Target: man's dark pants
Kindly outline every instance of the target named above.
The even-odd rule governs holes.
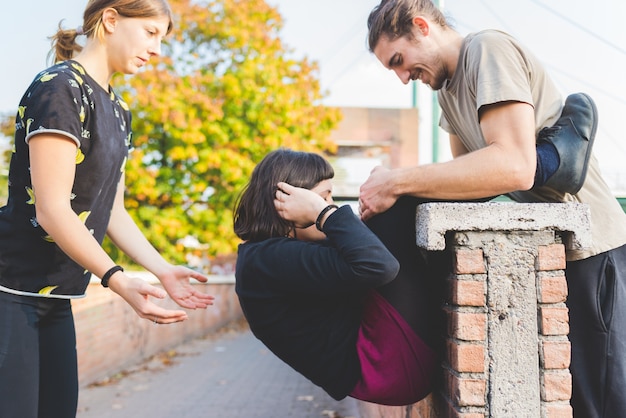
[[[572,347],[572,360],[570,368],[573,378],[572,406],[575,418],[603,418],[626,417],[626,245],[616,249],[582,260],[567,263],[566,275],[568,284],[568,298],[567,302],[570,318],[570,339]]]

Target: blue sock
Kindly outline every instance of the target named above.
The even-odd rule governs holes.
[[[537,165],[534,184],[533,187],[539,187],[544,185],[547,181],[557,170],[560,163],[560,159],[557,151],[554,145],[547,141],[543,141],[536,145],[537,157]]]

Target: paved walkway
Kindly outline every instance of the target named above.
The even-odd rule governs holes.
[[[244,325],[238,324],[211,336],[193,341],[161,354],[107,381],[81,389],[79,399],[78,418],[275,418],[291,417],[298,418],[359,418],[356,402],[350,398],[337,402],[316,386],[278,359],[258,341]]]

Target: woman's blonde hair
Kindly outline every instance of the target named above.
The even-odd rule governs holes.
[[[53,62],[58,62],[67,60],[73,58],[76,54],[82,50],[82,46],[77,41],[77,36],[84,35],[88,38],[94,38],[103,39],[104,35],[104,31],[102,23],[103,13],[105,9],[112,8],[116,10],[118,14],[124,17],[135,18],[143,18],[165,16],[169,17],[168,33],[173,29],[173,15],[170,6],[166,0],[89,0],[83,15],[83,25],[74,29],[63,29],[60,21],[58,30],[56,34],[50,37],[52,41],[52,49],[49,55],[54,57]]]

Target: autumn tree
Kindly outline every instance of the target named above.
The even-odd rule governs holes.
[[[294,59],[294,52],[279,39],[283,21],[278,11],[261,0],[169,0],[175,15],[175,28],[164,44],[161,57],[155,60],[140,73],[130,77],[118,76],[114,81],[115,89],[123,95],[133,112],[133,149],[126,168],[126,206],[151,242],[169,259],[176,262],[186,262],[185,240],[208,246],[209,255],[234,253],[238,240],[231,229],[234,204],[257,162],[268,152],[281,146],[319,152],[333,150],[333,145],[328,139],[330,132],[340,119],[340,111],[322,106],[317,64],[305,58]],[[13,114],[2,119],[2,133],[13,136]],[[127,261],[109,241],[104,242],[108,252],[121,263]],[[6,192],[6,178],[0,171],[0,185]]]
[[[15,115],[5,114],[0,114],[0,207],[5,205],[8,197],[8,170],[11,153],[11,150],[13,142],[11,138],[15,132],[14,123]]]
[[[211,255],[234,252],[238,241],[232,230],[233,207],[254,166],[266,153],[281,146],[310,151],[332,150],[333,145],[327,138],[339,119],[339,111],[322,106],[317,64],[307,59],[293,59],[293,52],[279,39],[283,21],[278,11],[261,0],[216,0],[210,1],[170,0],[176,16],[175,30],[163,48],[162,57],[144,71],[124,81],[120,89],[133,110],[134,148],[127,166],[127,207],[153,244],[169,258],[183,263],[185,250],[180,241],[186,237],[208,246]]]

